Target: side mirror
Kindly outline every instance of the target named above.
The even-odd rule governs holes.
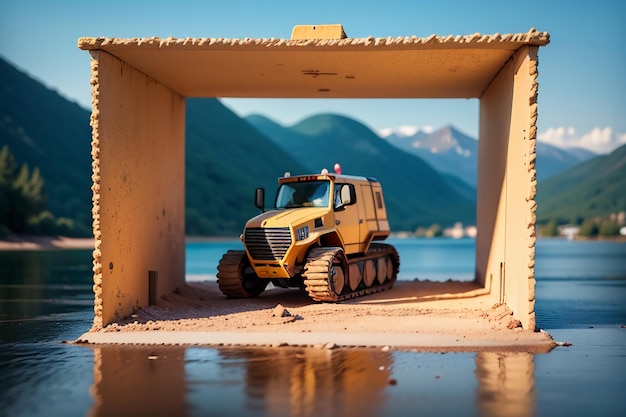
[[[343,184],[339,190],[338,194],[335,198],[335,210],[339,211],[344,210],[346,206],[353,204],[356,200],[356,197],[354,189],[351,185],[347,184]]]
[[[341,201],[341,205],[344,206],[350,205],[352,202],[352,196],[351,189],[349,185],[346,184],[341,187],[340,193]]]
[[[264,198],[265,200],[264,193],[265,195],[264,190],[263,188],[257,188],[255,194],[255,206],[258,208],[263,212],[265,211],[264,206]]]

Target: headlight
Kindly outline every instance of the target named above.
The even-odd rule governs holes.
[[[306,239],[309,235],[309,226],[305,226],[296,230],[296,239],[297,241]]]

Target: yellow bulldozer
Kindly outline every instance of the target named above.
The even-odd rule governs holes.
[[[334,302],[390,289],[396,280],[400,262],[398,253],[393,246],[377,242],[388,238],[390,231],[381,184],[373,178],[343,175],[339,166],[335,164],[335,173],[329,173],[325,168],[320,174],[292,176],[287,173],[278,180],[278,188],[274,206],[271,210],[265,210],[265,192],[263,188],[256,189],[255,204],[263,213],[247,221],[241,239],[246,250],[230,250],[220,259],[217,276],[219,289],[229,298],[257,297],[270,282],[277,287],[305,289],[313,300]]]

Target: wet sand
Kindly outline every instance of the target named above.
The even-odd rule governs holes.
[[[548,352],[558,344],[547,333],[522,329],[506,305],[498,305],[488,291],[471,282],[400,281],[389,291],[335,304],[312,302],[304,292],[289,289],[271,288],[257,298],[240,300],[226,299],[219,291],[215,282],[191,282],[177,293],[166,296],[158,305],[141,309],[127,319],[98,330],[94,329],[78,338],[77,343],[236,346],[311,346],[330,349],[336,347],[374,347],[404,349],[423,351],[520,351],[536,353]]]

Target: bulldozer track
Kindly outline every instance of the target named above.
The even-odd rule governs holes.
[[[313,248],[309,253],[303,274],[305,288],[311,298],[318,301],[336,302],[380,292],[391,288],[396,281],[400,262],[399,255],[393,246],[385,244],[372,244],[369,251],[363,256],[346,259],[341,248],[335,247],[321,247]],[[356,278],[353,274],[359,274]]]
[[[242,250],[228,250],[222,257],[218,264],[217,281],[219,288],[224,295],[231,298],[244,298],[255,297],[263,291],[268,282],[259,280],[254,273],[247,259],[246,252]],[[252,274],[248,276],[245,274]]]

